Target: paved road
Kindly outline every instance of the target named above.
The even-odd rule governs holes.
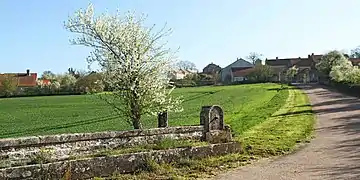
[[[355,179],[360,180],[360,100],[356,98],[350,97],[331,90],[326,89],[319,85],[303,85],[301,86],[308,95],[313,106],[313,109],[317,115],[316,133],[316,137],[309,145],[295,153],[290,155],[281,157],[274,160],[264,160],[249,166],[246,166],[231,172],[219,176],[214,179],[229,180],[314,180],[335,179],[333,180],[348,179]]]

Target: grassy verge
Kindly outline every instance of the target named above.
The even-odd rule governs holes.
[[[251,163],[251,160],[272,156],[285,154],[290,152],[296,148],[296,144],[302,142],[307,142],[312,137],[313,127],[315,120],[307,96],[297,89],[291,89],[282,91],[288,91],[288,97],[284,106],[277,111],[270,117],[261,123],[254,126],[248,130],[241,133],[241,136],[236,137],[236,140],[243,144],[244,152],[240,154],[231,154],[219,157],[211,157],[199,160],[182,159],[179,163],[169,164],[159,164],[149,161],[149,168],[144,172],[134,174],[120,175],[115,175],[111,178],[120,179],[191,179],[211,177],[212,176],[222,172],[227,169],[232,168]]]
[[[289,94],[289,90],[284,90],[278,91],[275,89],[267,89],[267,91],[274,91],[277,93],[270,98],[264,98],[260,106],[259,104],[255,105],[253,104],[254,102],[245,103],[238,107],[238,108],[242,110],[237,113],[233,113],[230,117],[225,120],[225,123],[230,125],[233,132],[235,136],[239,136],[243,134],[243,133],[256,125],[261,123],[268,119],[271,115],[282,107],[285,103],[288,98]],[[263,94],[259,94],[259,98],[262,98]]]

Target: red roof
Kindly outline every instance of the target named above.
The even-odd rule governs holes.
[[[242,67],[240,68],[232,68],[232,73],[234,77],[244,77],[248,75],[256,69],[253,67]]]
[[[7,73],[3,74],[0,74],[0,80],[1,80],[7,77],[8,76],[13,77],[13,83],[17,85],[19,87],[33,87],[37,85],[36,81],[37,79],[37,73],[30,73],[29,76],[25,73]],[[0,87],[1,85],[2,87],[1,83],[0,81]]]
[[[46,79],[41,79],[43,80],[39,80],[44,84],[47,85],[51,84],[51,81]]]

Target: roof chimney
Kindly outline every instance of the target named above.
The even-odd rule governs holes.
[[[28,68],[26,71],[27,76],[30,76],[30,70]]]
[[[275,58],[278,59],[278,57]]]

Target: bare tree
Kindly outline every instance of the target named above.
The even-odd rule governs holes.
[[[41,79],[43,79],[52,80],[56,78],[56,75],[52,72],[49,70],[45,71],[42,73]]]
[[[351,50],[350,57],[353,58],[360,58],[360,46],[357,47]]]
[[[254,66],[259,59],[260,61],[263,55],[259,53],[255,52],[252,52],[245,58],[252,63]]]
[[[180,61],[176,63],[176,68],[190,71],[196,71],[197,69],[196,70],[196,66],[193,62],[187,61]]]

